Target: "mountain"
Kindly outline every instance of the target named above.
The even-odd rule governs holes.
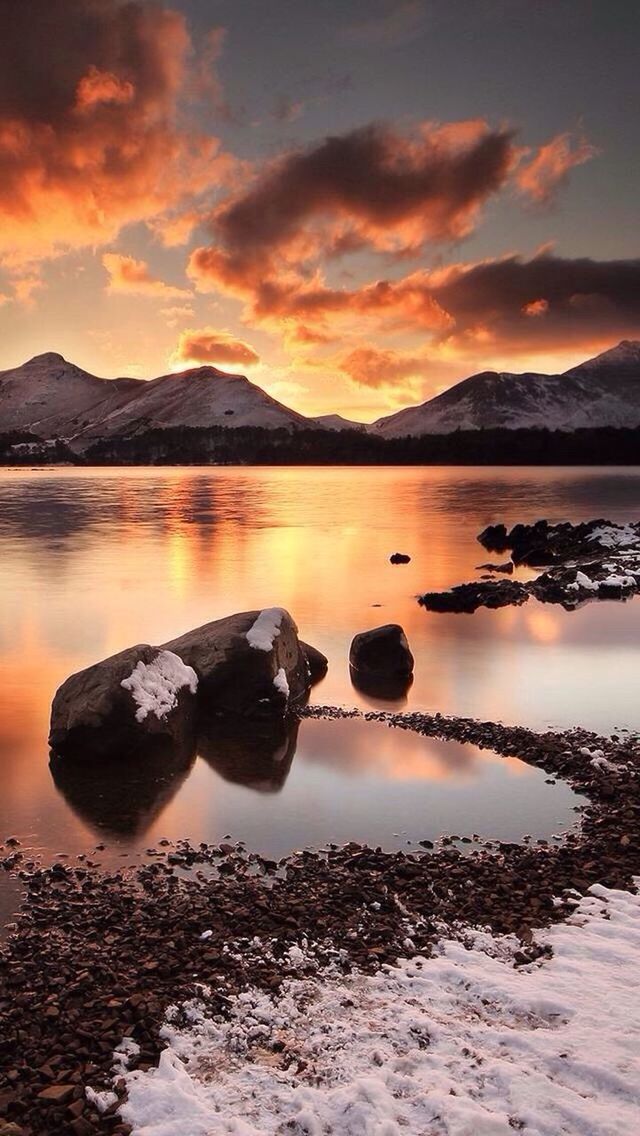
[[[421,405],[408,408],[378,420],[370,428],[371,432],[386,438],[450,433],[459,430],[538,428],[571,430],[600,427],[635,427],[640,425],[640,341],[622,341],[619,345],[560,375],[483,372],[466,379]]]
[[[83,434],[83,439],[121,435],[132,436],[148,429],[181,426],[205,427],[218,426],[277,428],[296,429],[308,425],[309,420],[278,402],[244,376],[227,374],[211,366],[204,366],[176,374],[169,374],[141,384],[134,397],[96,420]]]
[[[106,380],[97,378],[64,359],[61,355],[52,352],[39,355],[20,366],[0,373],[0,433],[15,430],[27,430],[41,437],[69,437],[128,402],[145,384],[139,380],[131,379]]]
[[[335,430],[339,431],[346,430],[352,430],[365,431],[368,427],[360,422],[350,420],[339,414],[324,414],[309,420],[309,424],[318,426],[324,429]]]
[[[16,368],[0,373],[0,433],[23,429],[41,438],[61,437],[81,449],[99,437],[134,434],[157,427],[184,426],[248,426],[298,428],[305,426],[309,420],[278,402],[243,376],[231,375],[208,366],[168,375],[149,381],[127,378],[107,380],[89,374],[55,353],[45,353]]]
[[[106,380],[90,374],[55,353],[40,354],[19,367],[0,372],[0,434],[21,431],[42,439],[60,438],[74,450],[83,453],[95,440],[134,437],[154,429],[230,427],[283,428],[290,431],[321,428],[331,431],[357,430],[382,438],[417,437],[471,430],[537,428],[573,431],[581,428],[640,427],[640,341],[627,340],[560,375],[483,372],[464,380],[421,405],[402,410],[365,427],[338,414],[308,418],[283,405],[245,377],[204,366],[147,381],[125,378]]]

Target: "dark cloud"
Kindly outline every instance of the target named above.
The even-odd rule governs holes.
[[[298,267],[315,257],[333,255],[365,246],[388,252],[416,251],[428,240],[453,240],[470,232],[481,205],[504,185],[517,159],[511,132],[490,129],[485,122],[475,121],[438,126],[423,123],[408,136],[377,123],[339,136],[329,137],[317,145],[285,155],[263,170],[250,188],[222,202],[210,221],[214,243],[209,250],[198,250],[191,265],[195,276],[218,278],[221,287],[261,282],[282,263]]]
[[[484,330],[500,345],[523,350],[545,350],[582,342],[605,341],[637,333],[640,329],[640,259],[598,261],[588,258],[567,259],[547,252],[528,261],[516,256],[468,266],[453,267],[440,281],[432,281],[431,296],[452,317],[453,325],[447,337],[462,344],[466,338]]]

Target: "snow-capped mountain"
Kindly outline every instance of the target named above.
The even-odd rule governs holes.
[[[36,356],[21,366],[0,373],[0,432],[25,429],[44,438],[73,436],[129,401],[144,384],[141,380],[129,379],[103,380],[66,361],[61,355],[51,352]]]
[[[44,438],[60,437],[81,448],[99,437],[135,434],[156,427],[183,426],[247,426],[299,428],[309,423],[306,418],[281,404],[243,376],[231,375],[208,366],[168,375],[149,381],[134,379],[102,379],[85,372],[54,352],[35,357],[19,367],[0,373],[0,433],[21,429]]]
[[[299,429],[321,427],[328,430],[367,429],[337,414],[308,418],[281,404],[243,376],[229,374],[209,365],[147,381],[125,378],[110,380],[95,377],[53,352],[36,356],[21,366],[0,373],[0,434],[21,429],[44,439],[60,438],[80,452],[99,438],[131,437],[154,428],[227,426]],[[483,372],[464,380],[421,405],[408,408],[380,419],[368,428],[371,433],[386,438],[450,433],[459,430],[508,429],[542,427],[571,431],[583,427],[640,427],[640,341],[625,341],[561,375]]]
[[[512,429],[542,427],[569,431],[585,427],[640,427],[640,341],[624,341],[617,346],[560,375],[483,372],[466,379],[421,405],[408,408],[378,420],[370,428],[373,433],[386,437],[395,437],[450,433],[455,431],[500,428]]]
[[[86,437],[111,437],[117,435],[134,435],[153,428],[230,426],[297,429],[308,424],[308,419],[278,402],[244,376],[227,374],[209,365],[183,372],[169,374],[147,382],[143,382],[133,398],[94,422],[85,433]]]

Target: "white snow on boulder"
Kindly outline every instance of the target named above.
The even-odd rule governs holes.
[[[284,697],[288,699],[290,694],[290,688],[284,668],[280,667],[273,680],[273,685],[278,692],[284,695]]]
[[[150,712],[160,720],[164,719],[176,705],[179,690],[187,686],[194,695],[198,685],[197,675],[192,667],[185,665],[179,656],[168,650],[162,650],[148,665],[139,660],[130,676],[122,681],[121,686],[130,691],[137,706],[135,717],[138,722],[144,721]]]
[[[128,1100],[121,1112],[136,1136],[270,1136],[284,1132],[307,1136],[427,1136],[599,1136],[638,1136],[640,1109],[640,896],[596,886],[577,904],[568,921],[536,936],[554,949],[552,959],[514,969],[515,939],[476,933],[466,946],[454,939],[441,943],[438,957],[407,959],[372,976],[330,974],[288,980],[277,997],[254,988],[231,999],[229,1020],[209,1018],[204,1003],[185,1005],[186,1027],[178,1027],[170,1013],[162,1033],[168,1043],[157,1069],[126,1073]]]
[[[275,638],[280,634],[280,629],[284,612],[282,608],[273,607],[262,610],[253,625],[245,635],[252,648],[268,652],[272,650]]]

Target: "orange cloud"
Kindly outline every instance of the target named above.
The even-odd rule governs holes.
[[[423,377],[428,359],[424,353],[392,350],[373,347],[358,347],[347,354],[340,360],[340,368],[355,384],[371,387],[393,386],[406,379]]]
[[[102,257],[102,262],[109,276],[107,291],[111,293],[120,293],[135,294],[163,299],[180,298],[191,295],[188,290],[170,285],[152,276],[146,262],[137,260],[132,257],[115,253],[105,253]]]
[[[192,362],[216,365],[221,364],[230,365],[251,366],[259,363],[260,357],[251,346],[227,332],[206,327],[199,329],[187,329],[180,334],[177,347],[173,357],[176,362]]]
[[[178,101],[186,86],[186,62],[191,45],[183,15],[151,0],[117,3],[107,0],[32,0],[27,4],[0,4],[0,257],[6,266],[23,264],[73,249],[111,241],[124,225],[149,218],[189,201],[218,179],[218,166],[225,167],[230,159],[220,154],[218,141],[187,130],[177,116]]]
[[[402,134],[387,125],[373,124],[284,155],[266,167],[248,188],[224,200],[209,218],[214,244],[196,251],[191,265],[193,274],[202,281],[227,291],[242,290],[282,274],[283,269],[300,270],[308,261],[340,255],[364,247],[395,254],[416,252],[428,241],[457,239],[471,232],[483,203],[506,184],[518,157],[510,131],[493,130],[480,120],[440,126],[422,122],[409,134]]]
[[[101,103],[128,103],[134,98],[135,89],[132,83],[119,77],[111,72],[101,72],[94,65],[90,65],[86,73],[79,81],[76,92],[76,108],[80,114],[87,113]]]
[[[558,190],[566,181],[571,169],[585,163],[598,155],[599,151],[584,139],[574,142],[570,133],[561,133],[539,148],[532,160],[520,169],[516,176],[517,184],[522,194],[526,195],[535,205],[547,205],[553,200]]]

